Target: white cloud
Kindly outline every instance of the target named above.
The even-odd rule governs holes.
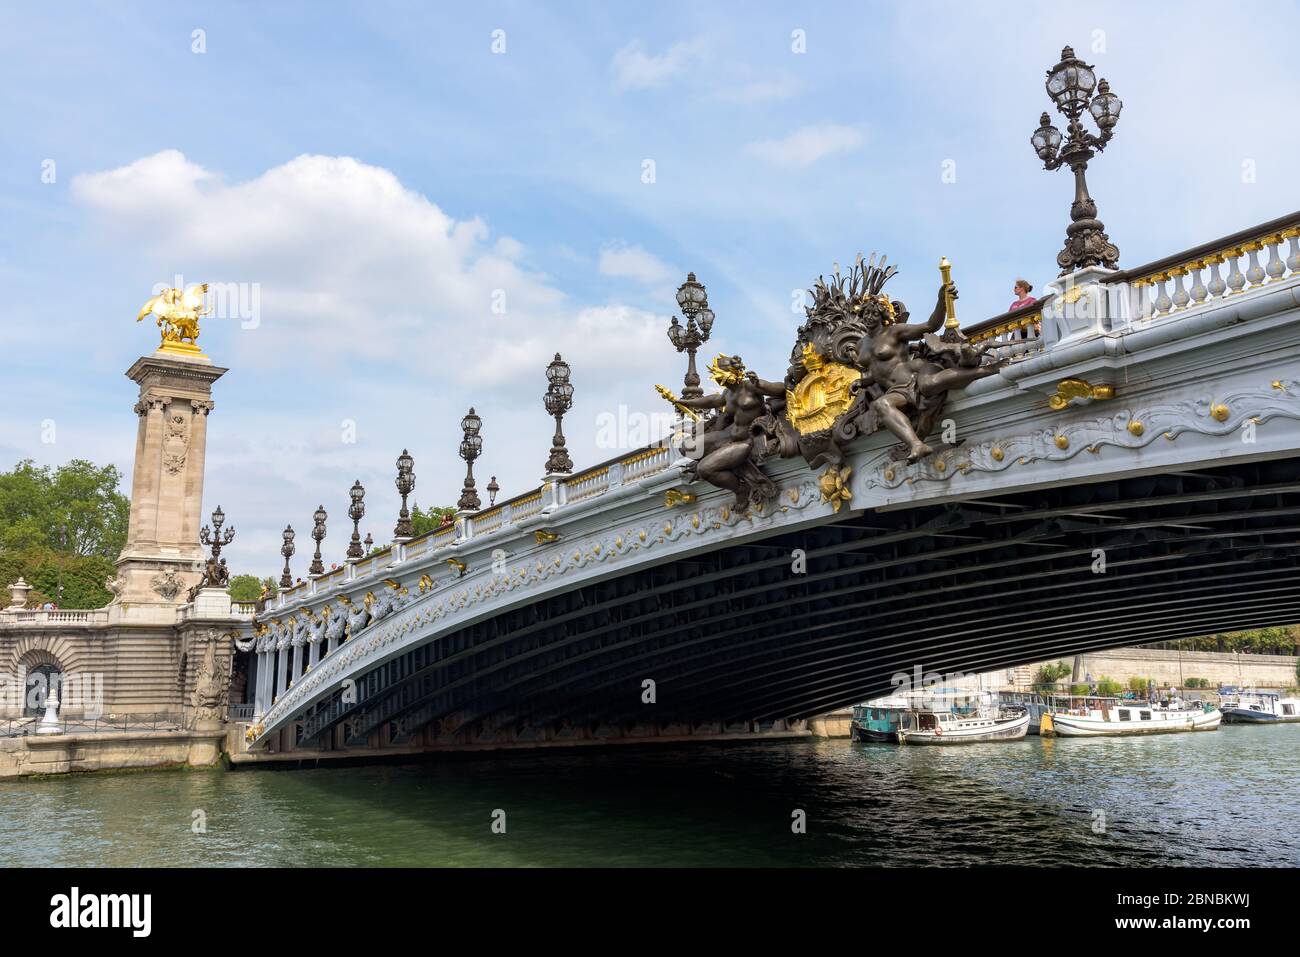
[[[456,220],[424,196],[404,186],[391,171],[346,157],[304,155],[242,183],[229,184],[172,149],[113,170],[81,175],[72,184],[74,198],[102,216],[112,242],[133,245],[168,269],[156,279],[171,280],[171,269],[184,270],[185,280],[258,284],[261,316],[259,327],[233,336],[242,363],[275,363],[287,356],[342,365],[364,358],[415,371],[446,352],[448,343],[482,338],[484,349],[457,348],[457,362],[446,363],[440,374],[462,382],[501,384],[534,372],[558,348],[615,372],[622,356],[630,373],[634,367],[629,346],[608,329],[599,343],[575,334],[572,315],[580,309],[543,274],[526,265],[527,249],[511,236],[494,237],[482,219]],[[641,249],[610,249],[602,261],[606,274],[648,282],[669,275],[664,265]]]
[[[757,141],[746,145],[745,151],[770,164],[782,167],[806,167],[832,154],[856,149],[864,140],[863,132],[853,127],[839,124],[826,123],[804,127],[781,139]]]
[[[619,278],[627,278],[646,285],[660,285],[671,283],[676,271],[652,254],[640,247],[619,244],[607,246],[601,250],[597,269],[602,275]]]
[[[259,283],[261,325],[248,331],[216,318],[205,323],[201,343],[216,363],[232,369],[214,391],[219,410],[210,424],[207,508],[220,501],[242,529],[230,561],[265,571],[276,553],[279,529],[292,520],[302,542],[312,509],[323,501],[336,521],[350,483],[358,477],[368,489],[366,531],[384,541],[396,510],[391,462],[404,446],[416,456],[421,504],[452,504],[459,490],[464,465],[456,457],[460,416],[472,404],[485,420],[481,486],[495,473],[507,497],[537,484],[553,427],[541,404],[545,365],[558,350],[574,369],[575,405],[565,427],[575,461],[590,465],[614,453],[596,445],[596,416],[623,406],[655,412],[664,406],[649,385],[681,376],[682,361],[665,336],[669,317],[628,302],[577,303],[528,262],[528,248],[477,219],[458,220],[381,168],[346,157],[302,156],[236,184],[168,149],[117,169],[76,177],[71,189],[107,247],[131,250],[132,268],[169,282],[181,270],[186,281]],[[642,249],[610,248],[609,274],[646,280],[665,267]],[[493,295],[504,292],[505,312],[493,312]],[[344,422],[355,423],[355,440],[341,438]],[[342,526],[331,525],[331,541],[337,554]]]
[[[662,86],[675,76],[681,73],[702,56],[703,50],[699,41],[678,42],[659,55],[647,54],[641,41],[633,40],[614,54],[611,64],[615,87],[618,91],[648,89]]]

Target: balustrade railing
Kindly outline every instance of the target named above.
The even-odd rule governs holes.
[[[544,506],[542,490],[538,490],[514,501],[510,509],[510,519],[513,524],[540,512]]]
[[[971,343],[987,345],[987,352],[996,357],[1017,361],[1043,351],[1042,330],[1042,312],[1045,306],[1054,297],[1046,296],[1027,306],[1003,314],[977,324],[963,331]]]
[[[664,443],[633,453],[621,460],[624,483],[635,480],[663,471],[671,465],[674,455],[672,448]]]
[[[581,473],[565,481],[567,503],[574,503],[601,493],[607,489],[609,485],[610,466],[602,466],[597,468]]]
[[[1106,278],[1105,283],[1128,283],[1131,314],[1138,321],[1158,319],[1219,299],[1226,299],[1238,294],[1294,278],[1300,274],[1300,211],[1280,218]]]
[[[0,611],[0,622],[37,625],[52,624],[104,624],[108,622],[108,609],[74,610],[59,610],[25,609]]]
[[[505,520],[505,503],[501,505],[490,508],[474,516],[473,523],[473,530],[476,535],[485,534],[495,531],[501,527]]]

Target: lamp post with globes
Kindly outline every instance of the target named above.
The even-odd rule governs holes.
[[[696,366],[696,352],[708,339],[714,319],[714,314],[709,306],[705,287],[696,280],[695,274],[690,272],[685,283],[677,289],[676,300],[687,322],[683,326],[674,315],[667,333],[670,340],[679,353],[685,351],[688,355],[688,369],[684,379],[684,387],[681,394],[682,398],[697,398],[703,395]]]
[[[459,447],[459,455],[467,464],[467,471],[462,493],[458,501],[458,509],[462,511],[477,511],[482,506],[477,493],[472,469],[474,462],[481,452],[482,440],[480,435],[482,420],[472,407],[461,422],[463,437]]]
[[[1048,171],[1068,165],[1075,177],[1075,196],[1071,209],[1071,222],[1064,247],[1056,256],[1062,275],[1091,266],[1118,269],[1119,250],[1109,239],[1097,214],[1097,207],[1087,188],[1085,173],[1088,163],[1111,139],[1122,108],[1122,100],[1112,92],[1104,78],[1098,82],[1093,68],[1077,57],[1068,45],[1062,52],[1061,61],[1047,73],[1046,89],[1056,108],[1068,120],[1066,137],[1051,124],[1048,112],[1041,115],[1039,127],[1031,137],[1031,144]],[[1101,135],[1090,134],[1083,126],[1080,118],[1086,110],[1092,117]]]
[[[326,534],[326,528],[327,512],[321,504],[313,515],[314,524],[311,535],[315,542],[315,549],[312,562],[309,567],[309,577],[318,577],[323,575],[324,571],[321,550],[321,544]]]
[[[349,562],[354,562],[365,556],[359,531],[359,523],[365,513],[364,499],[365,491],[358,479],[351,488],[349,493],[350,503],[348,510],[348,516],[354,521],[354,528],[349,545],[346,552],[346,557]]]
[[[295,533],[290,524],[285,529],[282,534],[283,541],[281,553],[284,558],[284,566],[279,584],[281,588],[290,588],[293,584],[290,569],[289,560],[296,551],[294,543]]]
[[[552,447],[545,466],[545,473],[549,475],[572,472],[573,464],[565,444],[565,438],[562,431],[562,417],[571,407],[574,388],[570,382],[571,369],[562,359],[558,351],[546,370],[548,386],[543,398],[545,410],[555,419],[555,431],[552,442]]]
[[[400,543],[408,540],[415,535],[407,503],[407,498],[414,488],[416,478],[413,468],[413,459],[405,448],[396,461],[397,473],[395,484],[402,502],[398,521],[394,530],[395,541]]]

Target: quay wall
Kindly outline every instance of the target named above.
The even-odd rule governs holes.
[[[1138,648],[1123,648],[1060,659],[1074,667],[1073,681],[1085,681],[1089,674],[1094,681],[1105,677],[1125,683],[1132,677],[1150,678],[1159,686],[1182,686],[1187,678],[1208,678],[1212,689],[1224,685],[1258,688],[1288,688],[1297,685],[1296,669],[1298,658],[1294,656],[1242,654],[1233,652],[1199,652]],[[1016,670],[1016,687],[1027,691],[1035,672],[1044,662],[1039,662]]]

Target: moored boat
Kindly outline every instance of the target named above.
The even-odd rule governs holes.
[[[1216,730],[1223,718],[1222,712],[1210,705],[1186,705],[1177,698],[1166,705],[1123,701],[1113,698],[1089,697],[1084,705],[1054,712],[1051,716],[1052,730],[1060,737],[1122,736]]]
[[[902,727],[909,710],[909,703],[904,696],[892,696],[871,700],[855,706],[850,726],[850,737],[853,742],[896,742],[898,732]]]
[[[1220,704],[1225,723],[1245,723],[1258,724],[1295,722],[1300,721],[1300,699],[1292,698],[1282,698],[1279,694],[1271,692],[1239,692],[1234,696],[1226,699]]]
[[[1003,707],[994,712],[980,712],[968,715],[939,711],[912,711],[910,724],[898,732],[897,738],[900,744],[915,745],[955,745],[1023,739],[1028,729],[1030,718],[1028,710],[1022,707]]]

